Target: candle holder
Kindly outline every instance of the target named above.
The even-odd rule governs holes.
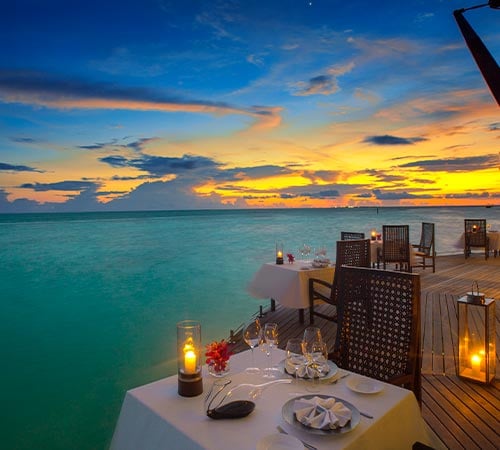
[[[281,243],[276,243],[276,264],[281,265],[285,262],[284,261],[283,254],[284,256],[283,249],[283,244]]]
[[[193,397],[199,395],[203,392],[203,386],[201,366],[201,326],[197,321],[188,320],[177,323],[177,350],[178,372],[178,394],[187,397]]]
[[[377,239],[377,233],[376,229],[372,229],[371,232],[371,240],[374,241]]]
[[[458,376],[461,378],[485,384],[491,382],[495,376],[496,365],[495,332],[495,300],[491,298],[486,298],[482,295],[469,294],[458,299],[458,321],[459,353]]]

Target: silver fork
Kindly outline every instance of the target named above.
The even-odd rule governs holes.
[[[310,450],[317,450],[317,448],[299,439],[304,446],[305,447]],[[286,432],[281,426],[277,426],[277,430],[281,433],[286,435],[290,434]]]

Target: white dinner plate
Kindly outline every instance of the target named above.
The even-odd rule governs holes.
[[[379,392],[383,390],[383,384],[378,381],[373,379],[355,375],[351,375],[346,382],[347,387],[353,391],[358,393],[367,394],[374,394]]]
[[[330,435],[343,434],[351,431],[360,423],[360,412],[355,406],[345,400],[334,397],[336,401],[343,403],[345,407],[349,408],[351,411],[351,419],[345,426],[334,429],[330,429],[326,430],[309,427],[297,420],[294,410],[294,405],[295,401],[301,398],[308,399],[319,397],[323,399],[331,398],[332,396],[316,394],[309,395],[305,395],[293,398],[287,401],[282,408],[282,416],[286,423],[296,428],[311,434],[322,435]]]
[[[333,377],[337,374],[338,370],[338,366],[332,361],[328,360],[327,363],[329,367],[329,371],[325,374],[321,374],[320,380],[327,380]],[[285,374],[294,377],[294,373],[289,373],[285,365],[286,360],[281,360],[278,365],[280,370]],[[300,378],[305,380],[309,380],[311,378],[299,377]]]
[[[304,447],[300,440],[291,435],[279,434],[273,434],[264,437],[258,441],[257,445],[256,450],[303,450]]]

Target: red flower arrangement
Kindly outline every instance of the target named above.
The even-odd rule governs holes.
[[[229,348],[228,342],[223,339],[220,342],[214,341],[211,343],[206,345],[206,364],[212,367],[215,372],[222,372],[226,369],[228,360],[232,354]]]

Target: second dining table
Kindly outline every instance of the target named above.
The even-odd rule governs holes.
[[[299,310],[299,322],[304,323],[304,310],[309,308],[309,279],[314,278],[319,279],[332,283],[335,269],[331,266],[317,268],[312,266],[311,261],[302,261],[298,260],[291,264],[264,263],[255,274],[253,278],[247,287],[247,291],[253,296],[257,298],[267,298],[271,299],[271,306],[274,310],[274,301],[279,302],[282,306]]]

